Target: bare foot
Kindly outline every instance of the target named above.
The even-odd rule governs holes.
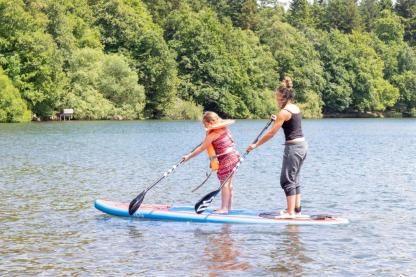
[[[219,210],[214,210],[213,214],[228,214],[229,211],[225,209],[217,209]]]
[[[286,211],[288,210],[282,210],[281,212],[280,210],[280,215],[279,215],[274,218],[295,218],[298,216],[295,213],[291,214]]]

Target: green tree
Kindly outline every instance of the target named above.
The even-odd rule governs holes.
[[[378,56],[383,60],[384,66],[384,79],[391,81],[393,76],[399,73],[399,69],[398,58],[402,47],[404,47],[403,42],[399,43],[391,42],[387,44],[379,39],[374,34],[373,41],[373,45],[371,45],[376,51]]]
[[[56,104],[62,93],[62,89],[65,84],[65,76],[62,70],[63,59],[52,37],[46,33],[46,28],[47,18],[37,10],[27,7],[24,2],[19,0],[15,1],[0,0],[0,64],[11,79],[15,87],[19,90],[33,112],[43,118],[47,118],[53,114],[56,108]]]
[[[379,39],[388,44],[393,42],[398,43],[402,42],[403,40],[404,28],[398,16],[387,10],[386,10],[381,13],[380,17],[374,23],[374,31]]]
[[[360,23],[361,21],[357,5],[355,0],[328,0],[328,4],[326,9],[326,13],[324,17],[326,30],[335,29],[341,30],[341,31],[346,33],[350,33],[354,30],[360,28]]]
[[[325,85],[323,90],[322,97],[324,104],[324,113],[344,112],[348,111],[352,103],[353,91],[351,84],[354,79],[354,74],[348,69],[349,57],[349,49],[351,49],[351,44],[347,36],[337,31],[322,36],[318,49],[320,53],[321,60],[323,63],[324,69]]]
[[[353,109],[361,112],[368,111],[383,111],[394,106],[399,96],[399,92],[397,88],[393,87],[388,81],[383,78],[383,73],[384,63],[373,48],[369,47],[372,41],[372,37],[366,33],[355,32],[349,36],[349,38],[352,44],[351,53],[351,69],[355,74],[355,79],[353,83]]]
[[[180,98],[176,98],[178,99],[175,99],[174,103],[166,113],[166,114],[165,118],[169,119],[178,120],[176,119],[187,120],[196,120],[194,119],[202,120],[203,108],[202,106],[197,104],[192,101],[186,101]]]
[[[232,20],[233,26],[238,27],[245,29],[254,29],[257,23],[257,4],[255,0],[211,0],[207,2],[209,7],[213,9],[218,15],[220,19],[228,17]]]
[[[256,0],[244,0],[241,8],[240,23],[242,28],[245,29],[249,29],[254,30],[257,24],[257,5]]]
[[[384,79],[384,65],[383,61],[372,46],[375,38],[368,33],[354,32],[348,35],[335,31],[324,38],[320,47],[319,47],[322,59],[324,63],[327,83],[325,93],[323,97],[325,104],[325,108],[326,112],[340,112],[351,111],[360,112],[383,111],[394,106],[398,98],[399,92],[389,81]]]
[[[304,92],[304,97],[305,101],[299,104],[299,106],[302,111],[302,116],[305,118],[321,118],[322,116],[322,101],[320,95],[312,91],[308,91]]]
[[[161,26],[163,26],[167,17],[168,17],[171,12],[177,9],[179,9],[183,0],[143,0],[144,4],[145,3],[147,8],[151,14],[153,18],[153,21]]]
[[[68,92],[61,101],[63,107],[72,107],[75,111],[75,117],[79,119],[106,119],[115,116],[120,116],[126,119],[139,119],[143,117],[144,98],[144,88],[137,83],[138,78],[137,74],[131,70],[125,57],[116,54],[106,55],[97,49],[83,48],[73,52],[73,55],[69,61],[68,75],[70,82],[67,88]]]
[[[273,87],[276,74],[274,70],[275,63],[267,48],[261,45],[255,34],[251,32],[233,28],[230,23],[221,23],[213,12],[208,9],[193,13],[189,8],[184,7],[183,9],[171,14],[166,24],[167,28],[165,32],[166,39],[177,54],[177,61],[180,80],[179,94],[183,100],[194,101],[206,109],[215,111],[226,117],[243,118],[255,116],[264,116],[265,112],[263,108],[265,102],[269,101],[268,97],[263,94],[264,89]]]
[[[416,117],[416,51],[404,43],[398,52],[398,67],[397,74],[392,77],[392,83],[398,88],[400,92],[400,96],[396,106],[398,110],[406,114],[409,114]]]
[[[369,32],[374,29],[374,22],[379,16],[382,9],[383,8],[379,5],[380,1],[381,0],[362,0],[359,5],[359,10],[363,25],[365,30]]]
[[[413,0],[397,0],[395,5],[394,8],[398,15],[399,15],[405,18],[411,18],[413,17],[415,12],[416,12],[414,9],[416,5],[416,2]]]
[[[403,73],[395,76],[393,82],[395,86],[399,88],[400,94],[399,100],[397,104],[398,109],[402,112],[407,114],[411,114],[412,116],[416,116],[416,71],[407,71]]]
[[[11,81],[8,77],[0,66],[0,122],[25,122],[30,121],[31,117],[31,112],[27,108],[25,101],[21,97],[19,91],[14,87]]]
[[[312,27],[317,28],[315,29],[327,30],[331,28],[327,25],[327,23],[325,17],[326,15],[327,5],[326,1],[320,0],[316,1],[313,1],[313,4],[309,6],[310,14],[310,20],[312,23]]]
[[[116,114],[128,119],[143,119],[143,111],[145,104],[145,95],[143,86],[138,84],[138,75],[129,67],[129,63],[125,57],[118,54],[112,54],[103,56],[97,83],[97,88],[100,93],[102,93],[105,98],[111,101],[116,108],[115,112]]]
[[[404,30],[399,17],[388,10],[384,10],[381,17],[376,20],[374,34],[378,37],[373,39],[371,46],[376,50],[378,55],[380,56],[384,63],[384,78],[391,82],[393,76],[402,72],[399,68],[399,60],[401,56],[409,47],[403,40],[403,34]],[[410,54],[408,62],[411,62]],[[400,62],[404,62],[402,58]]]
[[[405,32],[404,39],[414,46],[416,45],[416,1],[414,0],[397,0],[394,8],[397,14],[400,16],[404,18]]]
[[[280,80],[287,75],[291,76],[294,80],[294,85],[297,95],[297,100],[301,102],[305,102],[309,100],[317,100],[318,102],[311,106],[322,105],[320,98],[322,92],[324,87],[324,73],[319,54],[315,49],[313,44],[305,37],[305,35],[287,23],[279,21],[270,21],[270,26],[264,26],[259,32],[260,38],[265,44],[269,46],[274,58],[278,64],[278,71]],[[317,94],[319,97],[313,97],[309,95],[313,93]],[[308,91],[309,96],[305,97]],[[314,112],[310,114],[316,114]]]
[[[393,1],[391,0],[379,0],[377,4],[378,4],[380,11],[387,10],[393,11]]]
[[[70,56],[72,51],[77,48],[89,47],[92,48],[102,48],[99,31],[97,28],[93,28],[92,25],[94,20],[92,11],[88,4],[87,0],[75,0],[71,1],[57,0],[46,0],[44,5],[41,9],[46,15],[48,17],[47,28],[48,33],[52,35],[59,49],[63,51],[66,58]]]
[[[412,71],[416,72],[416,49],[410,47],[404,43],[402,43],[399,51],[398,58],[398,72],[402,73],[408,71]]]
[[[100,29],[102,43],[106,52],[115,53],[119,52],[131,57],[134,62],[134,66],[139,77],[139,83],[144,86],[146,95],[146,104],[145,108],[147,116],[154,118],[160,118],[164,116],[164,112],[169,108],[176,94],[177,79],[175,62],[174,57],[163,38],[163,32],[161,28],[152,22],[152,18],[145,5],[140,0],[90,0],[96,21],[95,23]]]
[[[293,26],[298,27],[296,28],[307,26],[312,26],[311,11],[307,0],[291,0],[290,5],[288,13],[288,22]]]

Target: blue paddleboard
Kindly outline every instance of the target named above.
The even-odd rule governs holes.
[[[294,218],[279,218],[275,213],[271,212],[243,210],[233,210],[226,214],[215,214],[212,209],[208,209],[201,214],[196,214],[193,207],[177,207],[169,205],[156,205],[142,204],[139,209],[134,215],[130,216],[128,212],[129,203],[124,203],[98,199],[95,202],[95,208],[107,214],[115,216],[142,218],[154,220],[179,221],[191,222],[214,223],[239,224],[283,224],[306,225],[319,225],[348,224],[348,219],[327,215],[304,215]]]

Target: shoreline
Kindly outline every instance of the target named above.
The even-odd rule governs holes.
[[[350,112],[346,113],[325,113],[323,114],[323,118],[416,118],[416,115],[402,113],[400,112]]]
[[[389,111],[390,112],[358,112],[336,113],[323,113],[321,117],[316,118],[312,118],[304,117],[305,120],[312,119],[344,119],[350,118],[355,119],[382,118],[416,118],[416,113],[405,113]],[[58,117],[52,117],[48,119],[42,119],[33,115],[32,120],[25,122],[49,122],[72,121],[182,121],[187,120],[200,121],[200,119],[170,119],[166,118],[156,119],[125,119],[121,117],[110,117],[106,119],[78,119],[74,118],[70,119],[62,120]],[[267,119],[269,118],[234,118],[237,120],[260,120]],[[0,122],[1,123],[18,123],[16,122]]]
[[[328,118],[332,119],[355,118],[360,119],[371,118],[416,118],[416,115],[400,113],[401,112],[363,112],[365,113],[357,112],[350,112],[346,113],[326,113],[322,114],[322,117],[318,118],[303,118],[306,119],[328,119]],[[185,120],[198,121],[201,119],[162,119],[164,118],[158,119],[125,119],[115,117],[117,118],[99,119],[83,119],[59,120],[59,118],[55,118],[47,120],[42,120],[38,118],[34,118],[31,122],[48,122],[71,121],[183,121]],[[256,120],[268,119],[266,118],[255,118],[257,119],[249,118],[236,118],[236,120]]]

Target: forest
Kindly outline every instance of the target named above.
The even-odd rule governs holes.
[[[123,119],[199,119],[204,110],[216,111],[221,117],[243,119],[266,118],[276,111],[274,91],[284,76],[293,78],[296,98],[305,118],[319,118],[332,115],[340,116],[353,114],[402,117],[416,117],[416,0],[314,0],[293,0],[287,10],[272,0],[63,0],[0,0],[0,122],[25,122],[33,120],[54,120],[63,108],[74,108],[74,118],[80,120]]]

